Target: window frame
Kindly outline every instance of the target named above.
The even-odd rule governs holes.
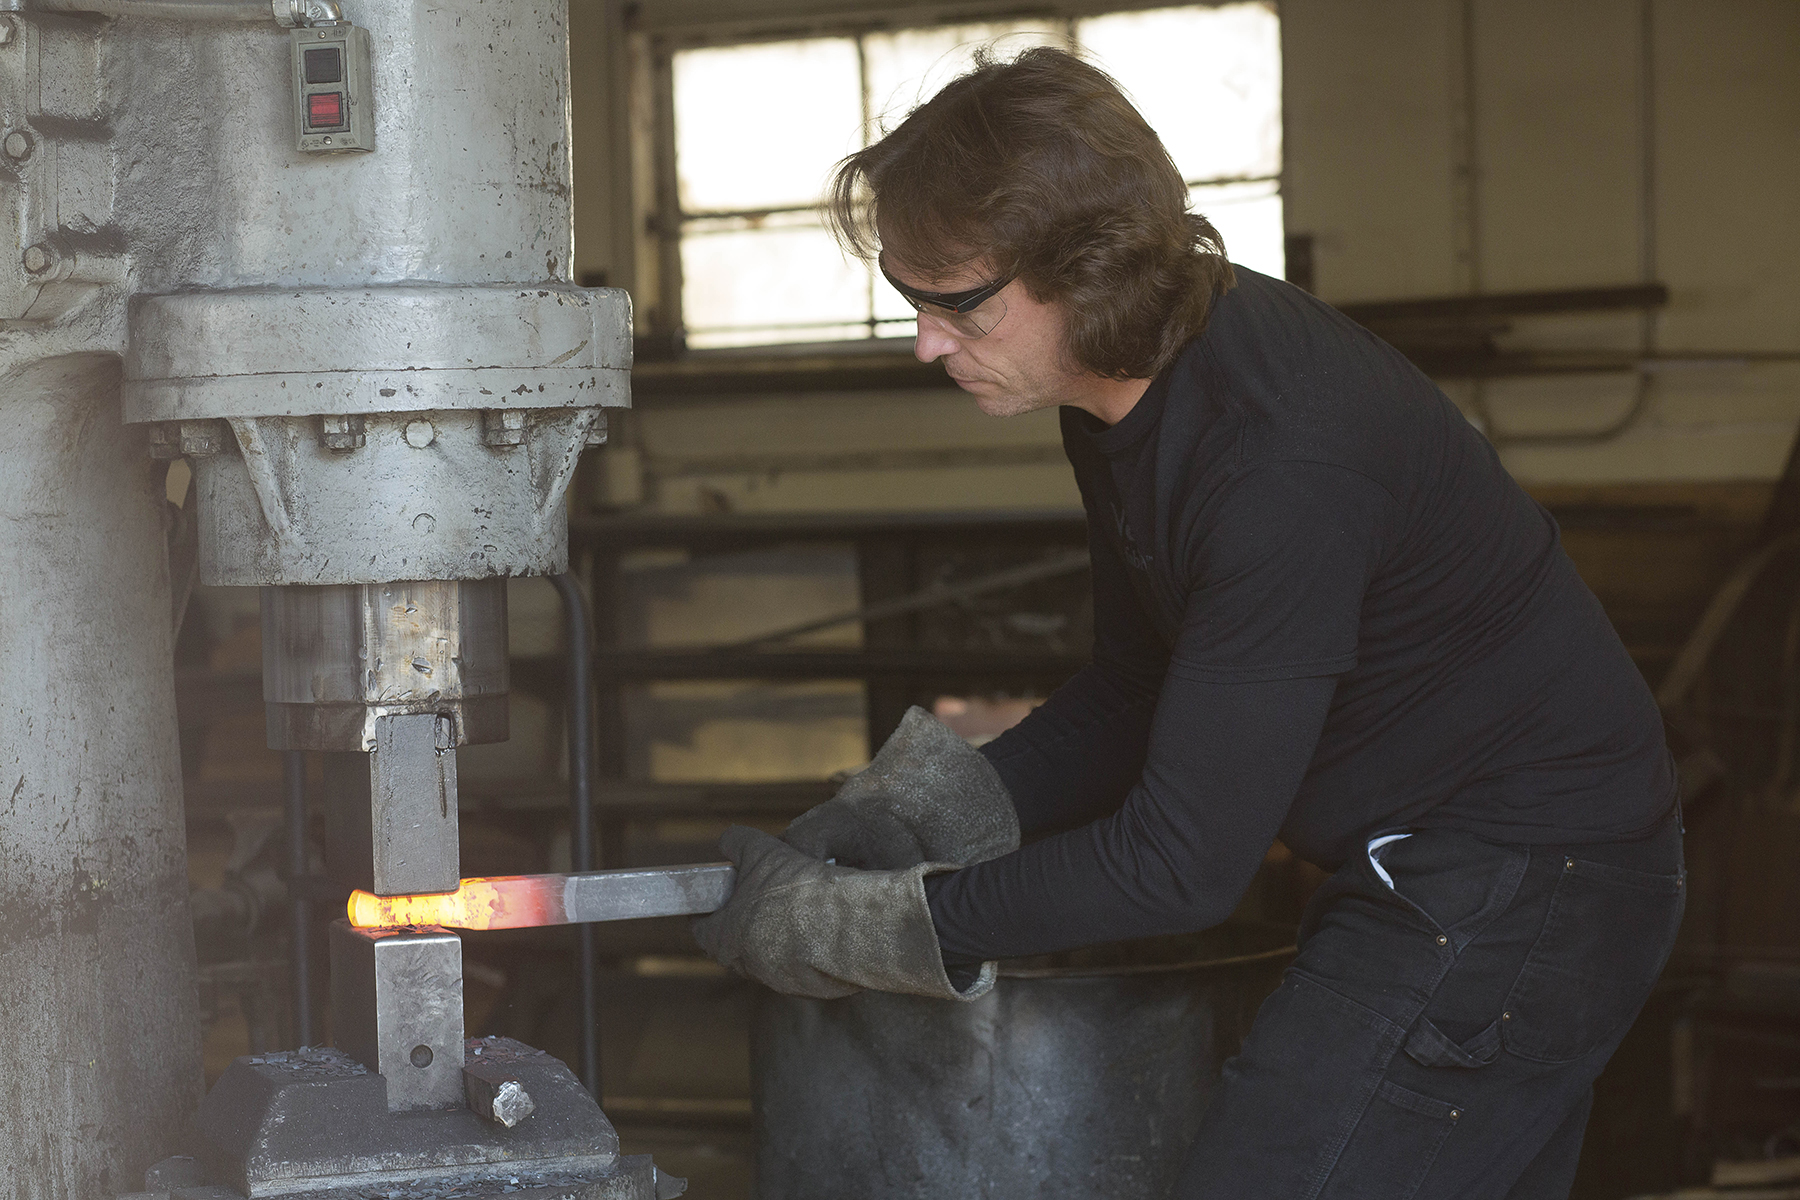
[[[861,118],[865,139],[874,134],[863,38],[869,35],[983,22],[1042,22],[1073,42],[1077,22],[1085,18],[1179,7],[1226,7],[1244,0],[1065,0],[1022,7],[980,2],[882,12],[845,13],[800,17],[777,15],[751,19],[645,29],[643,21],[627,34],[628,101],[633,161],[634,297],[640,355],[653,360],[698,355],[791,354],[824,351],[836,354],[860,354],[894,349],[905,338],[879,335],[878,327],[892,322],[876,317],[872,296],[867,320],[843,322],[868,327],[869,336],[811,341],[786,341],[690,351],[686,345],[681,254],[684,225],[693,220],[753,218],[821,210],[819,204],[685,214],[680,207],[676,155],[674,69],[675,54],[688,50],[835,37],[855,39],[862,83]],[[1287,113],[1283,83],[1281,168],[1276,174],[1184,180],[1186,187],[1272,182],[1279,197],[1288,193]],[[1278,0],[1252,0],[1270,7],[1281,20]],[[880,283],[871,272],[871,287]]]

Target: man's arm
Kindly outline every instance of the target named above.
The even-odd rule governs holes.
[[[1193,553],[1188,612],[1159,697],[1142,774],[1117,813],[991,861],[926,880],[927,895],[947,963],[972,962],[1205,927],[1225,919],[1235,907],[1298,793],[1327,718],[1338,675],[1353,668],[1362,597],[1383,547],[1392,501],[1368,480],[1333,466],[1276,463],[1236,486]]]
[[[1239,684],[1198,683],[1171,676],[1158,707],[1151,752],[1141,779],[1115,814],[1050,837],[990,862],[926,879],[926,891],[946,963],[957,964],[1028,955],[1134,937],[1198,930],[1220,923],[1232,913],[1285,817],[1318,739],[1336,683],[1332,677]],[[1213,727],[1203,736],[1194,736],[1189,722],[1203,713]]]
[[[1126,566],[1090,508],[1089,539],[1092,570],[1094,633],[1093,660],[1018,724],[981,748],[1011,794],[1024,836],[1087,821],[1117,806],[1141,773],[1158,695],[1169,657],[1130,582]]]

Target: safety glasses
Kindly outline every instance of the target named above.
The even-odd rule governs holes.
[[[884,263],[879,263],[883,276],[917,312],[938,321],[959,336],[972,339],[979,338],[992,331],[1006,313],[1006,304],[999,294],[1011,281],[1011,276],[977,288],[952,293],[931,292],[910,287],[897,280],[886,268]]]

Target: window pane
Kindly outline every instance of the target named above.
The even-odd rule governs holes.
[[[1232,262],[1277,278],[1285,276],[1285,250],[1282,199],[1275,180],[1250,183],[1196,186],[1190,189],[1190,207],[1210,220],[1223,238],[1228,256]]]
[[[1270,3],[1239,3],[1213,7],[1175,8],[1101,16],[1077,22],[1076,39],[1124,88],[1167,147],[1186,180],[1275,175],[1281,170],[1280,52],[1278,19]]]
[[[822,38],[797,41],[681,51],[673,59],[679,204],[684,212],[753,210],[814,203],[822,196],[825,178],[835,161],[860,147],[861,90],[856,43],[850,38]]]
[[[991,42],[998,57],[1008,58],[1033,45],[1065,45],[1067,38],[1050,23],[1039,20],[963,24],[865,35],[864,42],[870,109],[877,137],[896,126],[912,110],[973,65],[974,51]]]
[[[698,347],[768,342],[825,340],[868,335],[870,271],[859,262],[847,262],[835,240],[810,212],[756,222],[693,222],[682,241],[683,304],[690,345]]]

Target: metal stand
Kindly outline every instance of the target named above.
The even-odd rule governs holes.
[[[292,972],[294,1035],[299,1047],[311,1046],[313,1040],[311,1009],[310,949],[310,898],[308,894],[307,815],[305,789],[305,751],[284,751],[284,794],[288,844],[288,884],[291,910]]]
[[[468,1039],[459,1084],[469,1103],[403,1114],[392,1111],[391,1081],[341,1050],[322,1048],[239,1058],[201,1104],[191,1155],[166,1160],[149,1171],[150,1191],[120,1200],[226,1200],[247,1196],[263,1200],[361,1200],[372,1195],[417,1200],[647,1200],[680,1194],[680,1182],[658,1175],[648,1156],[621,1157],[613,1128],[573,1074],[560,1061],[508,1038]]]
[[[594,774],[593,699],[591,632],[584,595],[574,574],[549,575],[563,600],[568,654],[568,762],[571,809],[571,867],[577,873],[593,871],[592,783]],[[590,925],[580,924],[576,931],[580,980],[579,1011],[583,1079],[596,1102],[602,1097],[602,1088],[597,1015],[596,972],[593,933]]]

